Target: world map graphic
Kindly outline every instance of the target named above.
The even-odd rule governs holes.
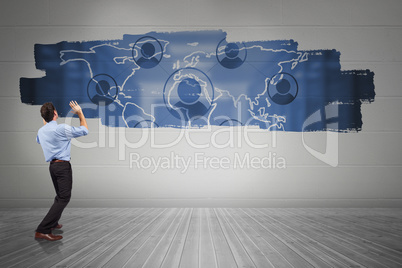
[[[369,70],[341,70],[340,53],[334,49],[310,50],[298,50],[298,43],[292,40],[230,42],[226,32],[219,30],[209,31],[151,32],[140,35],[125,35],[119,40],[111,40],[72,42],[63,41],[56,44],[36,44],[34,48],[36,68],[47,72],[43,78],[20,78],[21,102],[37,106],[49,101],[54,103],[60,116],[67,116],[69,109],[68,102],[73,99],[84,104],[85,115],[90,118],[100,118],[103,124],[112,127],[147,128],[153,127],[196,128],[214,125],[219,126],[256,126],[262,129],[281,131],[358,131],[362,129],[361,104],[374,101],[374,73]],[[314,114],[319,116],[319,120],[308,120]]]

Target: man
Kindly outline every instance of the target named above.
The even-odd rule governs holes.
[[[59,235],[53,235],[51,231],[54,229],[59,229],[63,226],[58,222],[64,209],[70,201],[72,186],[72,172],[70,160],[71,139],[86,135],[88,134],[88,128],[87,123],[81,108],[75,100],[69,103],[73,113],[78,115],[80,122],[80,127],[74,127],[64,124],[57,124],[58,114],[53,104],[49,102],[44,104],[41,108],[41,115],[43,119],[44,126],[39,129],[37,136],[37,141],[42,147],[46,162],[50,162],[49,170],[56,193],[54,202],[47,214],[37,228],[35,234],[35,239],[45,239],[51,241],[61,240],[63,237]]]

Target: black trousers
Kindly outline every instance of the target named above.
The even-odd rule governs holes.
[[[50,173],[54,187],[56,192],[56,196],[53,204],[47,214],[39,225],[36,231],[42,233],[47,234],[51,233],[51,229],[58,225],[58,222],[61,217],[63,211],[69,202],[71,198],[72,182],[72,171],[70,162],[51,162],[49,168]]]

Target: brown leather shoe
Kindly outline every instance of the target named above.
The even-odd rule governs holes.
[[[59,235],[54,235],[50,233],[51,234],[45,234],[37,232],[35,232],[35,239],[44,239],[50,241],[54,241],[62,239],[63,237]]]

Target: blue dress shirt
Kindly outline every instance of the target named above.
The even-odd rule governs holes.
[[[71,139],[89,134],[87,128],[83,126],[77,127],[73,127],[66,124],[59,124],[55,121],[51,121],[42,127],[38,131],[37,138],[37,142],[41,144],[44,154],[46,162],[56,159],[70,161]]]

